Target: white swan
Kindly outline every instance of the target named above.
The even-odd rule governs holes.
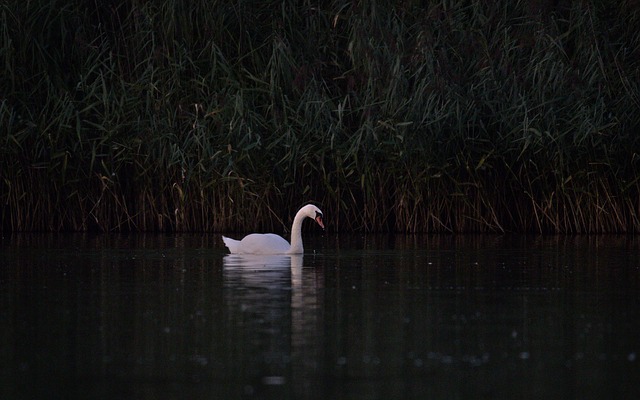
[[[301,228],[303,220],[308,217],[314,219],[324,230],[323,215],[320,209],[314,205],[309,204],[302,207],[295,215],[291,231],[291,243],[287,242],[285,239],[278,235],[270,233],[266,234],[250,234],[246,236],[241,240],[236,240],[223,236],[222,237],[225,245],[229,250],[231,254],[299,254],[303,253],[303,245],[302,241]]]

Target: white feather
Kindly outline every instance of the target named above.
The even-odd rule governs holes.
[[[291,234],[291,244],[280,236],[272,233],[262,234],[255,233],[247,235],[242,240],[237,240],[222,236],[225,245],[229,250],[231,254],[298,254],[303,253],[303,248],[301,232],[302,221],[306,218],[313,218],[323,229],[322,212],[315,206],[310,204],[303,207],[297,212],[292,225]]]

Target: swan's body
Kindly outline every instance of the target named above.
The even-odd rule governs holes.
[[[323,215],[319,208],[310,204],[301,208],[295,215],[291,231],[291,243],[287,242],[285,239],[278,235],[270,233],[266,234],[250,234],[246,236],[241,240],[237,240],[222,236],[224,243],[229,250],[231,254],[299,254],[303,253],[303,246],[301,232],[302,221],[306,218],[313,218],[324,230],[324,227],[322,219]]]

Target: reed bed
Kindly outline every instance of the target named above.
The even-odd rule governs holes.
[[[345,231],[598,233],[640,231],[640,31],[640,5],[630,0],[607,4],[589,0],[558,5],[540,1],[401,2],[195,1],[160,0],[123,2],[119,5],[77,1],[6,2],[0,6],[0,191],[2,231],[60,230],[135,231],[207,231],[286,230],[297,207],[312,199],[322,206],[330,229]]]

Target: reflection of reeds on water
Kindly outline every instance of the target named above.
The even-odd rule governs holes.
[[[203,1],[191,2],[187,8],[167,0],[159,3],[127,3],[114,7],[93,3],[8,2],[0,13],[0,175],[1,229],[8,230],[281,230],[289,222],[277,219],[308,199],[320,201],[333,230],[440,232],[480,231],[587,232],[640,231],[639,177],[640,71],[638,67],[639,15],[633,2],[623,1],[605,7],[591,1],[547,5],[534,1],[511,1],[388,5],[378,1],[320,6],[273,0],[235,8]]]

